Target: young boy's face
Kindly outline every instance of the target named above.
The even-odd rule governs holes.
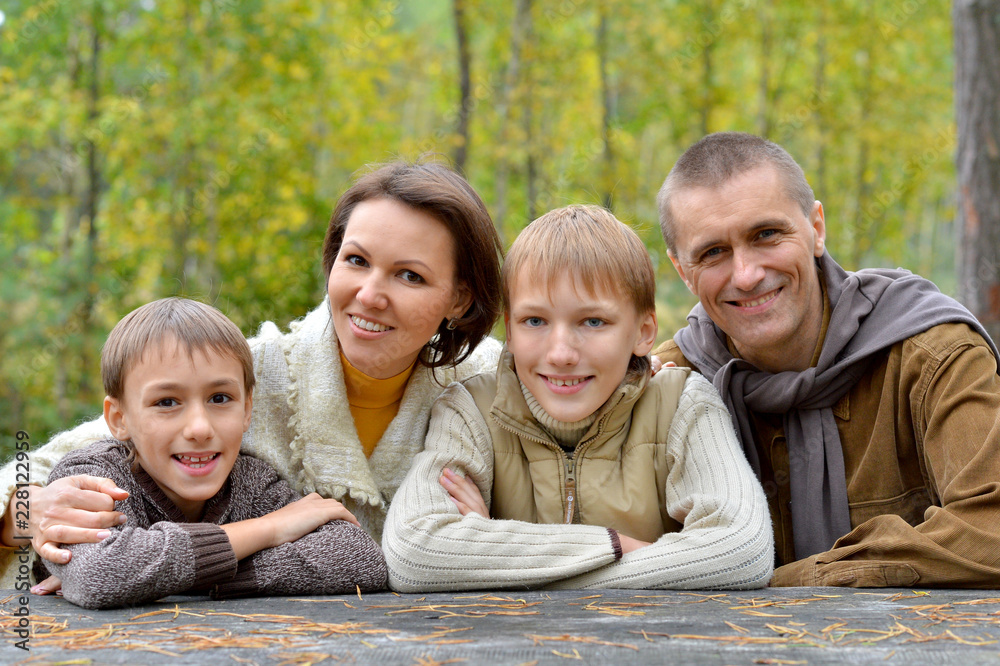
[[[505,315],[508,348],[514,357],[518,377],[550,416],[565,423],[578,421],[597,411],[624,379],[632,355],[643,356],[651,351],[657,328],[654,313],[639,314],[628,300],[617,294],[598,289],[598,293],[591,293],[571,275],[564,275],[544,283],[522,275],[515,280],[510,296],[510,309]]]
[[[174,340],[166,340],[161,344],[146,350],[140,362],[127,373],[124,383],[124,398],[120,400],[109,397],[105,399],[105,417],[114,436],[120,440],[133,439],[138,462],[172,501],[193,521],[200,519],[204,503],[218,492],[227,479],[239,452],[242,436],[250,423],[252,396],[246,394],[242,366],[234,357],[222,355],[210,348],[195,351],[191,356]]]

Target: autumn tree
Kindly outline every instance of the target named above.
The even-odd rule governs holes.
[[[956,223],[959,240],[957,263],[960,297],[983,324],[994,340],[1000,339],[1000,190],[1000,47],[1000,0],[955,0],[953,11],[955,60],[955,99],[958,130],[958,206]]]

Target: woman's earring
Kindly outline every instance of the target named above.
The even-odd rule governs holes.
[[[456,330],[458,323],[458,317],[452,318],[448,320],[446,327],[447,330]]]

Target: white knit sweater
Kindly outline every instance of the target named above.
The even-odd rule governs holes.
[[[414,456],[422,449],[432,404],[448,384],[496,367],[502,345],[491,337],[483,341],[466,361],[455,368],[430,370],[418,364],[409,380],[397,414],[386,429],[370,459],[365,457],[349,408],[339,352],[326,299],[320,306],[290,325],[290,332],[283,335],[272,321],[262,324],[257,337],[248,340],[254,356],[256,383],[251,426],[243,441],[242,451],[268,462],[295,490],[304,493],[313,492],[342,501],[374,539],[379,542],[388,505],[404,477]],[[66,453],[111,436],[102,416],[59,434],[31,454],[31,484],[44,485],[52,468]],[[0,587],[14,588],[17,564],[16,549],[0,548]],[[15,489],[17,471],[14,460],[0,469],[0,490],[4,512]]]
[[[390,508],[381,544],[389,567],[391,589],[409,592],[448,590],[540,587],[563,588],[684,588],[751,589],[765,586],[773,571],[773,537],[765,497],[739,447],[728,412],[713,387],[701,375],[693,374],[687,379],[665,444],[667,459],[676,461],[666,483],[666,509],[670,516],[684,525],[682,531],[664,534],[654,543],[616,559],[606,526],[571,524],[541,524],[512,520],[495,520],[472,514],[463,517],[438,481],[444,466],[475,479],[488,506],[491,501],[494,459],[489,427],[468,390],[460,384],[451,385],[434,406],[425,449],[414,461]]]

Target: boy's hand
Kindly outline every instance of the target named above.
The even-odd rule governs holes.
[[[261,517],[225,524],[220,526],[227,534],[237,560],[241,560],[246,557],[267,548],[275,547],[299,539],[332,520],[343,520],[360,527],[356,517],[337,500],[323,498],[317,493],[311,493],[305,497]]]
[[[324,498],[314,492],[263,517],[273,529],[271,547],[294,541],[332,520],[344,520],[360,527],[358,519],[337,500]]]
[[[645,542],[628,536],[619,532],[619,538],[622,549],[622,553],[625,554],[632,552],[646,546],[652,545],[648,542]]]
[[[462,516],[475,513],[485,518],[491,517],[477,485],[470,479],[461,477],[448,468],[444,468],[439,481],[458,508]]]
[[[33,594],[40,595],[46,595],[54,593],[61,596],[61,579],[55,576],[49,576],[49,577],[33,586],[30,590]]]
[[[110,535],[109,529],[125,522],[125,515],[114,510],[114,501],[128,498],[128,493],[120,489],[109,479],[84,475],[76,475],[59,479],[45,487],[31,486],[24,488],[29,494],[28,500],[19,500],[16,493],[11,498],[3,524],[3,544],[15,545],[13,535],[31,536],[33,549],[42,557],[56,563],[67,563],[72,555],[69,550],[58,548],[59,544],[92,543],[98,542]],[[27,529],[17,524],[18,501],[22,510],[26,502],[30,506]]]

